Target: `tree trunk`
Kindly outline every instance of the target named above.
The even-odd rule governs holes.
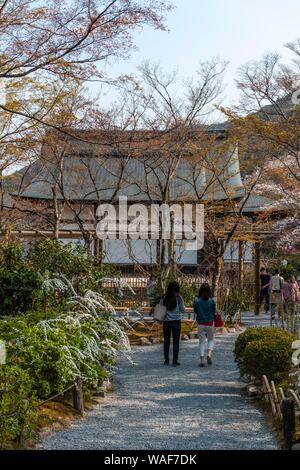
[[[239,241],[239,251],[238,270],[238,286],[239,290],[242,290],[243,288],[244,274],[244,243],[243,241]]]
[[[215,240],[214,245],[215,243],[215,254],[216,252],[214,263],[212,269],[212,290],[213,296],[217,298],[217,297],[219,293],[222,270],[224,262],[224,254],[225,246],[223,240]]]
[[[221,275],[223,266],[223,253],[218,255],[215,259],[215,261],[212,270],[212,292],[214,297],[217,297],[219,292]]]
[[[174,213],[172,213],[171,216],[171,232],[170,234],[171,236],[169,244],[169,259],[170,273],[171,275],[175,280],[176,276],[177,267],[176,258],[176,243],[175,234],[174,217]]]
[[[260,311],[260,253],[261,243],[259,242],[255,242],[255,262],[254,266],[255,270],[254,276],[255,280],[255,315],[259,315]]]
[[[165,241],[161,239],[158,239],[157,242],[157,285],[159,292],[161,295],[164,291],[164,271],[165,271],[164,267],[165,247],[164,245]]]
[[[169,253],[169,270],[171,275],[175,280],[176,276],[176,247],[175,240],[170,240]]]
[[[54,237],[57,241],[59,238],[59,233],[60,219],[60,215],[58,199],[57,194],[57,186],[55,185],[52,189],[53,196],[54,214]]]

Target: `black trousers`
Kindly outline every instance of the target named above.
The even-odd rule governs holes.
[[[172,334],[173,342],[173,363],[177,362],[179,353],[179,347],[181,328],[181,320],[175,320],[173,321],[163,321],[164,347],[164,353],[165,361],[169,362],[169,352],[170,348],[171,336]]]
[[[265,311],[268,312],[270,308],[270,290],[269,288],[265,288],[260,290],[260,304],[262,304],[265,298]]]

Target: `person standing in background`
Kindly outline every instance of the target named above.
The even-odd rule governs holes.
[[[283,301],[283,287],[284,279],[281,277],[279,269],[275,269],[275,273],[271,278],[270,284],[271,292],[271,319],[273,320],[275,319],[276,309],[277,309],[279,317],[283,316],[282,315]]]
[[[296,304],[299,299],[299,287],[295,277],[291,275],[288,279],[288,281],[283,283],[283,308],[286,325],[288,330],[293,332],[294,328],[294,322],[296,311]]]
[[[180,340],[181,328],[181,321],[185,312],[185,307],[184,302],[180,294],[180,286],[178,282],[174,281],[169,283],[165,294],[161,300],[161,304],[166,307],[166,315],[163,323],[164,345],[164,351],[165,365],[169,365],[169,355],[171,335],[173,339],[173,366],[181,366],[178,361]]]
[[[271,277],[268,273],[267,269],[266,268],[262,268],[260,272],[260,306],[265,300],[265,312],[268,313],[270,309],[270,289]]]

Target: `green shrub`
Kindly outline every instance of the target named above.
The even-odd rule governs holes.
[[[261,379],[262,375],[267,375],[269,379],[279,381],[287,376],[291,368],[291,357],[292,351],[290,339],[281,339],[274,337],[267,340],[260,340],[254,341],[248,344],[245,351],[243,363],[243,369],[245,373],[258,379]]]
[[[252,376],[260,380],[262,375],[267,375],[269,379],[277,381],[282,380],[287,376],[291,368],[292,343],[295,339],[293,335],[280,328],[268,328],[259,327],[248,329],[237,338],[234,351],[235,357],[240,367],[241,374],[247,376]]]
[[[47,239],[46,240],[38,241],[31,245],[28,251],[27,258],[35,270],[39,272],[44,276],[46,275],[52,277],[57,274],[64,275],[67,279],[72,280],[75,291],[82,292],[87,288],[92,289],[97,288],[99,279],[118,275],[117,269],[112,266],[103,266],[99,270],[99,265],[95,263],[95,258],[88,252],[86,248],[78,244],[75,246],[70,243],[65,244],[57,240]]]
[[[283,256],[280,253],[277,258],[270,263],[269,268],[272,274],[273,273],[275,272],[275,269],[279,269],[281,275],[284,279],[288,279],[290,276],[294,276],[297,278],[299,266],[299,260],[297,260],[297,257],[291,256],[293,257]],[[282,264],[283,259],[287,260],[288,262],[286,266]]]
[[[127,352],[128,339],[114,314],[112,306],[107,302],[107,296],[99,293],[101,277],[109,277],[110,270],[100,270],[94,263],[94,259],[80,248],[62,245],[58,242],[48,240],[37,244],[26,254],[19,243],[6,241],[0,244],[0,317],[0,339],[6,341],[7,365],[0,367],[0,445],[21,435],[25,439],[29,437],[34,428],[34,397],[40,401],[63,391],[79,377],[83,380],[85,390],[91,390],[98,382],[99,378],[107,377],[119,351]],[[62,275],[50,276],[54,272]],[[67,281],[66,274],[72,277]]]
[[[254,341],[262,339],[274,338],[275,337],[281,339],[289,338],[291,342],[294,340],[294,336],[281,328],[261,327],[251,327],[246,329],[243,333],[239,335],[236,341],[234,350],[234,354],[237,361],[242,360],[244,355],[245,350],[248,344]]]
[[[65,292],[58,293],[58,289],[45,290],[45,280],[60,274],[72,281],[73,290],[82,295],[87,289],[101,290],[109,301],[118,297],[112,290],[105,290],[101,287],[100,279],[106,277],[115,277],[120,273],[112,266],[98,267],[93,256],[89,254],[85,248],[78,245],[74,247],[70,244],[64,244],[56,240],[47,239],[34,243],[26,253],[19,241],[6,240],[0,244],[0,316],[11,315],[13,316],[48,307],[53,307],[62,310],[65,306]]]
[[[198,294],[199,289],[198,289],[196,285],[190,285],[184,281],[183,280],[180,284],[180,294],[182,297],[184,301],[186,306],[191,307],[193,306],[193,303],[195,298]]]
[[[32,380],[27,372],[16,366],[5,365],[0,367],[0,448],[4,448],[8,446],[11,441],[31,438],[36,427],[36,418],[37,412],[35,407],[36,401],[32,394]]]
[[[13,315],[21,313],[25,313],[28,309],[32,309],[39,305],[43,295],[42,290],[43,280],[41,275],[29,264],[24,255],[22,247],[18,242],[13,242],[3,241],[0,246],[0,315]]]
[[[106,370],[112,362],[106,353],[105,348],[101,349],[97,345],[104,339],[108,341],[115,339],[107,332],[106,322],[92,318],[88,318],[81,322],[69,317],[64,316],[54,319],[40,321],[32,323],[29,314],[25,317],[20,317],[5,319],[0,322],[0,338],[6,341],[7,347],[8,363],[20,367],[29,374],[32,379],[35,393],[41,400],[57,393],[61,392],[71,384],[77,376],[81,376],[91,384],[96,384],[99,377],[107,376]],[[89,350],[94,347],[94,354]]]
[[[228,297],[225,297],[227,298],[223,300],[221,298],[221,304],[222,304],[225,311],[226,316],[228,315],[230,319],[230,321],[233,321],[233,317],[238,311],[242,311],[249,310],[249,296],[241,290],[235,289],[234,290],[230,290]]]
[[[29,266],[22,266],[8,272],[5,268],[0,268],[0,315],[11,315],[23,313],[38,306],[43,296],[42,290],[43,280],[41,276]]]
[[[24,266],[24,251],[22,246],[19,242],[15,240],[6,239],[0,243],[0,265],[8,271],[16,269],[20,267]]]
[[[67,305],[69,309],[63,313],[50,310],[49,314],[45,319],[45,313],[36,311],[22,316],[12,317],[4,317],[0,322],[0,339],[5,340],[9,365],[16,365],[27,371],[33,381],[34,390],[37,396],[42,399],[62,391],[70,385],[77,377],[81,377],[89,387],[95,386],[99,378],[107,376],[111,367],[114,363],[117,352],[121,349],[125,352],[128,347],[128,338],[114,315],[112,307],[108,303],[100,294],[92,291],[87,291],[84,296],[73,296],[71,288]],[[55,279],[52,283],[64,291],[73,286],[66,281]]]

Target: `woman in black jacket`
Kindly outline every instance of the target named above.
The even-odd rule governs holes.
[[[162,303],[167,309],[165,318],[163,322],[164,348],[165,365],[169,365],[169,355],[171,336],[172,334],[173,342],[173,366],[179,366],[178,358],[179,354],[179,347],[181,328],[181,320],[183,317],[185,310],[184,302],[180,294],[180,287],[179,283],[174,281],[169,283],[166,292],[161,301]]]

